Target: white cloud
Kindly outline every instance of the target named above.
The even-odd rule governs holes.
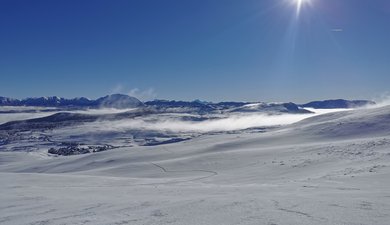
[[[110,92],[110,94],[117,94],[122,92],[124,88],[123,87],[121,84],[117,84]]]
[[[141,100],[150,100],[156,98],[157,95],[154,89],[153,88],[149,88],[145,90],[141,90],[138,88],[132,88],[127,94],[131,96],[135,97]]]
[[[143,89],[137,88],[128,89],[121,84],[118,84],[112,88],[109,93],[110,94],[126,94],[133,97],[137,98],[143,101],[155,99],[157,95],[155,90],[152,88]]]

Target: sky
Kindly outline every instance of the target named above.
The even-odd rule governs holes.
[[[303,0],[298,11],[297,0],[80,0],[0,0],[0,96],[23,98],[33,96],[89,97],[94,98],[115,93],[130,94],[143,100],[152,99],[226,101],[290,101],[302,103],[313,100],[341,98],[352,99],[370,99],[390,93],[390,0]]]

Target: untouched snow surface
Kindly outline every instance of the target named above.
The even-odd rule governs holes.
[[[311,225],[315,224],[344,225],[388,225],[390,220],[390,106],[380,108],[335,112],[313,117],[263,133],[249,133],[245,132],[210,134],[178,143],[149,147],[120,148],[110,151],[66,157],[50,157],[41,153],[13,152],[0,152],[0,224],[190,224],[222,224]]]

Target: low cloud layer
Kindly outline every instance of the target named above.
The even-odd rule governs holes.
[[[182,120],[179,115],[166,114],[152,115],[142,117],[112,121],[99,121],[91,123],[87,123],[80,125],[85,132],[97,132],[108,131],[125,132],[133,130],[147,130],[167,132],[192,132],[203,133],[208,132],[231,131],[257,127],[267,127],[291,124],[313,116],[336,111],[343,111],[339,109],[321,110],[308,109],[316,113],[310,114],[291,114],[271,115],[256,113],[245,113],[225,115],[220,118],[216,118],[199,121],[194,121]],[[46,116],[53,114],[55,112],[38,112],[34,113],[16,113],[0,114],[0,123],[9,122],[7,121],[35,118]],[[105,114],[125,112],[129,110],[105,109],[95,109],[97,110],[77,111],[71,111],[76,113],[95,114]]]
[[[265,127],[290,124],[312,116],[308,114],[292,115],[272,115],[274,116],[260,114],[254,115],[248,115],[242,114],[240,115],[233,115],[225,118],[211,119],[203,121],[185,121],[177,119],[159,119],[151,121],[152,120],[137,119],[125,120],[110,122],[109,126],[114,129],[118,129],[124,131],[134,129],[140,129],[161,131],[180,132],[205,132],[228,131],[238,130],[256,127]],[[104,125],[107,122],[103,122]]]
[[[283,114],[279,115],[255,114],[245,113],[230,115],[226,117],[206,120],[202,121],[185,121],[178,118],[165,118],[161,115],[143,118],[128,119],[117,121],[104,121],[87,124],[84,129],[91,130],[91,132],[109,131],[126,132],[132,130],[147,130],[178,133],[179,132],[194,132],[198,133],[215,132],[240,130],[258,127],[268,127],[291,124],[313,116],[336,111],[343,111],[334,109],[332,110],[319,110],[312,114]]]

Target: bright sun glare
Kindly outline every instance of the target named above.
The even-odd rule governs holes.
[[[296,8],[297,12],[297,15],[299,15],[302,7],[304,4],[310,3],[311,0],[293,0],[296,5],[297,9]]]

